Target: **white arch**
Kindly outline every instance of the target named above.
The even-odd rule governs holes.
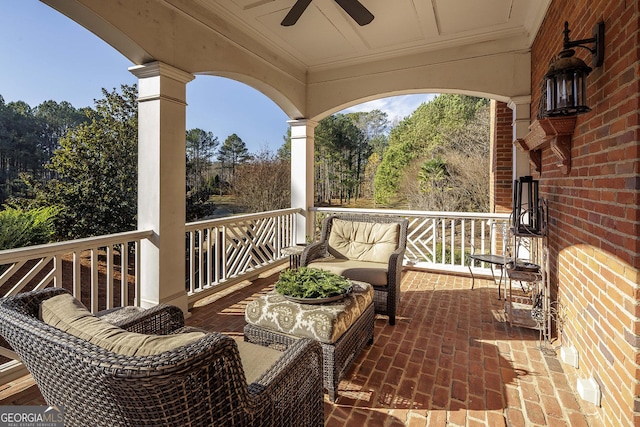
[[[505,52],[504,46],[488,42],[471,43],[460,48],[450,48],[396,57],[376,58],[331,70],[305,69],[300,65],[289,62],[238,34],[225,35],[219,30],[224,26],[217,17],[203,15],[197,20],[177,11],[164,2],[106,2],[102,0],[43,0],[102,38],[137,65],[154,61],[158,61],[191,74],[205,74],[227,77],[247,84],[268,96],[292,119],[305,118],[315,120],[352,105],[384,96],[421,92],[427,90],[440,93],[454,92],[472,94],[508,102],[511,98],[531,95],[531,72],[530,51],[514,50]],[[236,36],[243,44],[232,41]]]

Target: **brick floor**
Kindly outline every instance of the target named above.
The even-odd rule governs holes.
[[[363,351],[340,384],[338,401],[334,404],[325,399],[325,425],[330,426],[487,426],[602,426],[595,407],[578,398],[571,386],[575,381],[569,368],[560,363],[553,349],[553,343],[540,350],[537,331],[508,326],[493,282],[477,279],[475,291],[470,290],[471,281],[468,277],[410,271],[403,278],[400,308],[395,326],[390,326],[383,315],[376,318],[374,344]],[[187,321],[190,325],[223,332],[241,339],[244,323],[244,306],[257,294],[266,292],[277,277],[276,271],[255,281],[201,301],[194,307]],[[42,404],[42,399],[29,376],[0,388],[0,404]]]

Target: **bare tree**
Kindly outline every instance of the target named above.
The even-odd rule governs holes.
[[[233,189],[237,202],[245,207],[250,212],[260,212],[286,208],[290,207],[290,166],[288,160],[281,158],[267,150],[263,150],[248,161],[237,166],[233,184]]]

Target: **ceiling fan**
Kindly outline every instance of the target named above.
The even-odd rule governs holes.
[[[335,0],[342,8],[349,15],[361,26],[367,25],[374,19],[374,15],[357,0]],[[311,0],[297,0],[296,2],[285,17],[281,23],[282,26],[291,26],[295,24],[311,2]]]

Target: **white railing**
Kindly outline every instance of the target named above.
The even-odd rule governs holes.
[[[406,265],[418,268],[448,272],[469,273],[469,253],[483,253],[504,254],[506,242],[505,237],[509,219],[509,214],[441,212],[404,210],[327,208],[312,208],[313,220],[318,234],[323,217],[332,213],[353,213],[379,215],[389,215],[407,218],[409,222],[405,260]],[[488,265],[478,264],[471,266],[476,274],[492,274]]]
[[[51,285],[55,287],[66,287],[93,312],[124,305],[139,305],[139,283],[139,244],[141,240],[149,238],[153,231],[133,231],[109,235],[0,251],[0,294],[4,297],[30,290],[41,289]]]
[[[60,287],[64,285],[94,312],[120,305],[137,305],[139,292],[139,242],[152,236],[152,231],[136,231],[4,251],[0,251],[0,296],[10,296],[26,290],[40,289],[50,285]],[[280,252],[283,247],[295,245],[295,217],[301,210],[294,208],[190,223],[185,225],[186,237],[185,257],[186,263],[186,288],[191,302],[209,293],[246,279],[283,262],[287,257]],[[467,269],[468,253],[503,253],[505,241],[503,231],[507,228],[508,214],[491,214],[368,209],[311,208],[311,219],[319,230],[321,218],[331,212],[346,212],[401,216],[409,219],[408,237],[405,263],[412,266],[447,271],[462,271]],[[474,265],[477,273],[490,272],[487,265]]]
[[[152,237],[153,231],[135,231],[1,251],[0,252],[0,296],[5,297],[32,290],[41,289],[49,286],[66,288],[79,300],[93,312],[124,305],[139,305],[139,253],[140,241]],[[8,348],[0,346],[0,356],[10,359],[0,365],[0,383],[5,383],[27,373],[16,354]]]
[[[151,238],[153,231],[134,231],[129,232],[64,242],[0,251],[0,296],[10,296],[24,291],[52,286],[67,288],[93,312],[123,305],[139,305],[140,285],[140,241]],[[286,262],[287,256],[282,254],[282,248],[296,244],[295,216],[302,211],[294,208],[283,210],[236,216],[186,224],[185,256],[186,266],[186,288],[190,304],[201,298],[258,275],[262,272]],[[468,272],[468,253],[475,252],[502,254],[504,249],[504,238],[502,232],[507,227],[508,215],[467,213],[325,208],[312,208],[309,220],[315,223],[317,233],[323,217],[329,213],[342,212],[400,216],[409,219],[408,238],[405,263],[414,267],[449,272]],[[17,362],[0,365],[0,380],[6,381]],[[474,273],[490,275],[490,269],[485,265],[474,265]],[[8,349],[0,347],[0,355],[15,359],[15,354]]]
[[[282,263],[288,258],[281,253],[281,249],[295,244],[295,216],[302,210],[293,208],[196,222],[186,224],[186,283],[190,303],[212,292],[218,291],[241,281],[257,275],[261,272]]]

